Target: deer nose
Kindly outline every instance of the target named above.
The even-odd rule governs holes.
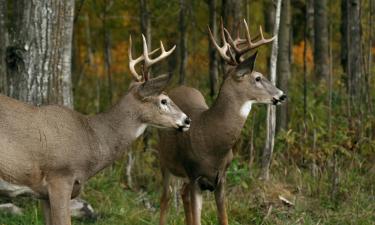
[[[279,101],[283,101],[287,99],[287,95],[285,94],[283,94],[283,95],[279,97]]]
[[[185,125],[190,125],[191,121],[191,120],[188,116],[184,121]]]

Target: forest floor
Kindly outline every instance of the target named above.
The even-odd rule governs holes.
[[[331,180],[327,174],[323,172],[317,177],[312,177],[310,170],[298,168],[294,166],[273,165],[271,182],[263,182],[256,178],[259,171],[253,171],[251,175],[246,165],[242,165],[235,160],[228,172],[227,194],[228,198],[227,202],[230,225],[269,224],[308,224],[315,225],[322,224],[343,225],[347,224],[360,225],[366,225],[375,224],[375,169],[341,169],[340,175],[339,192],[333,202],[330,191]],[[160,186],[160,176],[157,170],[155,174],[135,180],[141,184],[136,191],[125,188],[123,175],[124,165],[118,162],[114,166],[103,171],[88,182],[81,197],[91,203],[96,210],[97,218],[89,220],[73,220],[74,225],[153,225],[158,224],[158,217]],[[30,198],[18,198],[13,201],[18,205],[25,208],[24,216],[16,216],[4,214],[0,214],[0,225],[43,225],[42,216],[38,201]],[[217,224],[214,198],[212,194],[207,192],[204,196],[204,202],[202,214],[202,225],[208,225]],[[171,208],[168,220],[170,225],[184,225],[184,219],[183,210],[180,202],[171,203]],[[279,199],[284,197],[294,205],[289,205]]]

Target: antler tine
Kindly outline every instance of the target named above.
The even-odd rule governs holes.
[[[276,36],[273,37],[269,39],[265,39],[263,33],[261,26],[260,29],[260,35],[258,35],[254,38],[256,39],[260,36],[261,38],[260,40],[255,42],[256,43],[251,42],[253,41],[251,37],[248,25],[245,19],[243,21],[245,27],[246,39],[244,39],[240,38],[239,32],[238,30],[237,37],[235,40],[233,40],[228,30],[226,29],[225,28],[225,32],[228,38],[228,41],[232,49],[234,50],[235,54],[235,59],[238,64],[241,60],[241,56],[246,53],[260,46],[268,43],[273,41],[274,40]],[[242,48],[239,46],[244,45],[246,44],[247,45]]]
[[[129,68],[132,75],[135,80],[139,82],[140,81],[142,77],[136,72],[135,67],[136,64],[143,60],[143,56],[141,56],[134,60],[132,56],[132,39],[130,34],[129,39],[128,55],[129,57]]]
[[[209,35],[211,40],[215,47],[218,51],[220,55],[223,59],[229,63],[233,63],[232,62],[231,58],[227,55],[227,53],[229,49],[229,45],[226,40],[224,32],[223,22],[221,20],[221,33],[223,45],[222,47],[219,46],[216,41],[209,26],[208,25]]]
[[[276,35],[271,38],[267,39],[265,39],[263,33],[261,25],[260,28],[260,35],[261,39],[258,41],[254,43],[253,44],[250,35],[250,33],[245,19],[244,22],[246,30],[247,35],[247,39],[249,46],[249,50],[251,50],[260,47],[262,45],[272,42],[276,37]]]
[[[170,50],[166,51],[162,42],[161,40],[160,42],[160,46],[161,52],[160,56],[154,59],[152,59],[149,57],[146,40],[144,35],[142,34],[144,50],[143,54],[145,61],[145,69],[147,70],[149,67],[157,62],[158,62],[167,57],[175,50],[176,46],[175,44]]]
[[[129,46],[128,50],[129,62],[129,68],[132,75],[135,80],[139,82],[140,81],[142,80],[142,76],[141,76],[136,72],[135,65],[144,60],[144,55],[142,55],[135,59],[133,59],[132,54],[132,39],[130,34],[129,39]],[[160,48],[158,48],[152,51],[152,52],[147,55],[150,56],[157,52]],[[144,77],[146,81],[146,79],[148,78]],[[147,49],[147,46],[146,47]]]

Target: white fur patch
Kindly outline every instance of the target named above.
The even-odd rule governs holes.
[[[136,137],[137,138],[142,135],[147,127],[147,124],[142,124],[137,130],[135,135]]]
[[[243,118],[247,118],[251,110],[252,106],[252,104],[255,102],[253,101],[246,101],[242,106],[240,110],[240,114]]]

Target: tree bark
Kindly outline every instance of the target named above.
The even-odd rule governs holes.
[[[288,94],[288,83],[291,73],[291,64],[290,59],[291,51],[290,53],[291,39],[291,9],[290,0],[283,0],[281,8],[281,18],[284,18],[280,22],[280,26],[278,35],[279,41],[278,54],[277,65],[278,83],[278,87],[285,92],[284,93]],[[286,102],[278,108],[277,113],[278,111],[278,117],[277,130],[283,129],[286,130],[288,123],[288,103]]]
[[[275,17],[275,6],[273,1],[271,0],[266,0],[264,3],[263,13],[264,17],[265,25],[265,31],[268,33],[272,33],[274,29]]]
[[[349,62],[349,68],[348,73],[349,71],[350,89],[350,94],[352,97],[352,102],[355,109],[361,101],[361,94],[362,84],[361,80],[362,76],[362,59],[361,36],[361,25],[360,14],[361,0],[346,0],[349,1],[348,9],[348,13],[349,19],[348,18],[349,33],[347,34],[349,39],[349,45],[348,49],[350,49],[348,54]]]
[[[7,11],[8,13],[7,6],[7,1],[5,0],[0,0],[0,51],[0,93],[5,94],[6,94],[6,64],[5,62],[6,48],[8,44],[8,33],[6,25],[7,23]]]
[[[103,22],[102,20],[103,25],[103,29],[104,41],[103,45],[104,51],[103,49],[104,55],[104,60],[105,76],[107,79],[107,92],[108,104],[111,105],[112,103],[113,94],[112,81],[112,73],[111,66],[112,62],[111,51],[111,30],[109,29],[108,20],[108,15],[110,15],[110,10],[113,4],[113,0],[106,0],[106,3],[103,10]]]
[[[328,41],[328,31],[327,8],[327,0],[314,0],[314,55],[315,77],[318,82],[322,79],[327,79],[329,75],[329,64]]]
[[[265,146],[262,157],[261,174],[261,179],[265,180],[269,180],[269,171],[272,158],[273,149],[274,145],[275,131],[276,115],[276,111],[275,106],[268,105],[267,110],[267,134]],[[276,72],[278,49],[278,38],[277,36],[273,42],[270,64],[270,79],[273,84],[276,84]],[[274,34],[278,34],[280,22],[281,0],[278,0],[277,2],[275,22],[274,29]]]
[[[74,9],[74,0],[60,1],[54,0],[52,1],[44,0],[32,2],[33,1],[13,0],[13,8],[12,29],[10,33],[10,45],[7,49],[6,55],[8,92],[9,96],[38,105],[53,103],[73,107],[72,87],[71,76],[71,55]]]
[[[179,42],[180,50],[179,52],[180,56],[179,77],[179,84],[184,84],[185,82],[187,59],[188,54],[187,51],[187,19],[186,21],[187,13],[187,4],[186,0],[180,0],[180,5],[179,24],[180,38]]]
[[[222,0],[222,16],[225,27],[231,32],[232,36],[237,34],[238,29],[240,29],[239,26],[240,22],[243,18],[243,5],[244,7],[243,1],[239,0]]]
[[[141,33],[145,35],[147,44],[150,50],[151,48],[152,41],[151,26],[150,14],[148,0],[140,0],[140,18],[141,24],[140,22],[141,28]]]
[[[212,98],[217,94],[218,78],[218,64],[216,50],[212,42],[210,40],[209,43],[209,66],[210,86],[210,95]],[[216,0],[209,0],[209,26],[214,36],[215,40],[217,39],[217,34],[216,13]]]

